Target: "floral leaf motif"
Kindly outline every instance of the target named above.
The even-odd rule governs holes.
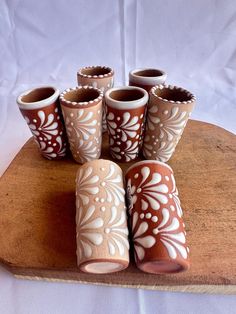
[[[48,148],[46,144],[44,141],[40,141],[36,140],[35,142],[37,143],[40,149],[42,154],[45,158],[50,159],[57,157],[57,155],[54,151],[54,148],[49,146]]]
[[[123,182],[122,178],[120,174],[116,174],[115,167],[113,164],[110,164],[110,168],[108,173],[101,184],[104,188],[106,194],[106,198],[109,203],[113,203],[117,206],[124,202],[124,198],[125,192],[122,186],[122,182]]]
[[[57,155],[62,157],[66,155],[66,143],[64,143],[64,148],[63,145],[61,136],[57,136],[59,137],[56,137],[56,141],[59,145],[59,148],[57,152]]]
[[[121,256],[125,255],[126,250],[129,250],[129,243],[127,239],[128,235],[128,230],[126,221],[127,221],[125,210],[122,211],[118,220],[117,219],[118,211],[116,207],[112,205],[111,210],[111,216],[106,228],[105,227],[105,232],[109,235],[107,243],[108,243],[108,247],[110,255],[115,255],[117,251],[118,251]]]
[[[93,205],[89,207],[88,208],[87,210],[84,214],[84,207],[78,207],[77,210],[76,214],[77,230],[77,243],[79,258],[81,259],[82,256],[85,256],[87,258],[91,257],[92,253],[92,250],[93,246],[97,246],[101,244],[103,241],[103,235],[97,229],[101,228],[104,224],[104,220],[100,217],[96,218],[92,218],[93,215],[95,211],[95,206]]]
[[[40,124],[38,128],[38,132],[39,131],[49,140],[53,139],[52,138],[52,136],[56,136],[58,133],[58,124],[55,120],[54,122],[54,116],[51,112],[46,118],[44,111],[40,110],[39,112],[38,110],[38,116],[40,119]]]
[[[160,240],[163,244],[168,252],[170,258],[175,259],[176,259],[178,252],[185,260],[187,257],[187,251],[185,247],[186,240],[185,235],[183,232],[178,232],[179,227],[180,225],[179,220],[175,217],[171,219],[170,218],[170,212],[167,208],[163,208],[162,211],[163,220],[161,221],[157,227],[152,230],[155,235],[159,234]]]
[[[116,133],[117,124],[114,122],[115,116],[112,112],[109,112],[106,118],[107,122],[107,127],[109,132],[113,137]]]
[[[88,205],[89,201],[89,195],[95,195],[99,192],[99,188],[95,185],[99,180],[99,176],[95,175],[93,175],[93,171],[92,167],[87,167],[89,168],[83,169],[81,168],[78,174],[77,179],[77,184],[78,188],[77,193],[77,208],[80,208],[81,206]]]
[[[146,136],[145,137],[143,146],[143,150],[145,157],[150,158],[154,156],[156,161],[157,160],[160,161],[165,162],[170,159],[170,158],[175,150],[176,144],[175,142],[168,142],[162,141],[159,146],[155,151],[155,148],[147,142],[151,141],[150,140],[150,136],[148,135]]]
[[[173,186],[171,193],[173,200],[176,206],[176,210],[179,217],[181,218],[183,215],[183,213],[180,202],[178,195],[178,191],[176,185],[175,179],[173,175],[174,174],[171,174],[171,178]]]
[[[168,193],[168,188],[166,184],[161,183],[161,178],[162,178],[160,174],[155,172],[151,176],[151,181],[149,178],[151,172],[149,167],[146,166],[141,169],[142,180],[137,187],[134,185],[129,188],[131,194],[131,198],[130,210],[132,209],[138,198],[138,194],[141,199],[141,206],[142,210],[146,210],[150,206],[154,210],[160,210],[160,204],[168,204],[168,199],[165,193]],[[131,185],[131,179],[128,180],[128,185]]]
[[[77,148],[76,146],[77,151],[78,152],[76,152],[79,157],[81,162],[84,163],[91,160],[98,158],[99,158],[100,154],[100,148],[99,151],[95,145],[94,146],[92,140],[91,142],[80,140],[79,141]]]
[[[145,248],[150,248],[156,243],[156,239],[153,236],[149,235],[145,236],[145,234],[148,229],[148,223],[143,221],[137,227],[138,217],[138,213],[134,211],[132,222],[132,229],[133,239],[135,254],[135,259],[143,260],[143,259],[145,255]]]
[[[137,116],[131,117],[130,113],[129,112],[125,112],[123,115],[123,120],[119,127],[119,129],[117,129],[117,132],[121,131],[121,140],[125,142],[126,140],[127,142],[128,138],[135,138],[137,134],[137,131],[140,127],[140,123],[138,123],[139,119],[139,117]]]
[[[155,130],[156,126],[160,121],[160,120],[156,115],[158,111],[158,107],[154,106],[148,109],[147,118],[147,122],[146,120],[147,125],[147,129],[152,130],[152,131]]]

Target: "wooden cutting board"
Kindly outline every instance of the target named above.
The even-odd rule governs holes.
[[[87,283],[113,285],[127,287],[177,291],[220,293],[236,293],[236,136],[214,125],[196,121],[189,121],[183,136],[172,159],[169,163],[173,168],[182,203],[191,255],[191,268],[188,272],[174,275],[153,275],[143,273],[137,269],[132,261],[130,267],[123,272],[105,275],[95,275],[80,273],[76,265],[75,212],[75,175],[79,166],[70,158],[60,161],[48,161],[39,155],[35,144],[31,138],[21,150],[3,176],[0,181],[0,262],[11,272],[16,276],[21,278],[72,281]],[[102,158],[109,159],[108,144],[107,136],[105,136]],[[130,164],[119,164],[125,171]]]

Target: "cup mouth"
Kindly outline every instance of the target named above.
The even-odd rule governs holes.
[[[65,105],[69,107],[87,107],[95,105],[103,99],[103,93],[100,89],[90,86],[76,86],[78,87],[70,88],[66,89],[65,91],[60,94],[60,101]]]
[[[167,102],[177,104],[190,104],[196,101],[196,96],[187,90],[180,87],[175,86],[171,85],[162,84],[153,87],[150,92],[150,94],[159,99],[165,102]]]
[[[148,100],[148,95],[147,91],[139,87],[127,86],[123,86],[121,87],[117,87],[109,89],[105,94],[105,101],[107,105],[113,108],[118,109],[135,109],[143,106],[147,104]]]
[[[149,164],[149,165],[153,164],[161,166],[167,168],[173,173],[173,169],[167,164],[163,162],[155,160],[142,160],[140,161],[135,163],[126,170],[125,175],[129,174],[127,173],[129,172],[135,168],[139,166],[145,165]]]
[[[186,263],[178,261],[173,261],[166,259],[161,259],[159,260],[155,260],[142,263],[139,264],[138,267],[141,270],[148,273],[159,274],[164,274],[179,273],[187,270],[188,268],[189,270],[189,265],[186,261]]]
[[[17,97],[17,101],[19,108],[27,110],[37,109],[45,107],[50,105],[56,101],[59,95],[59,90],[56,88],[52,86],[42,86],[36,88],[30,89],[22,93]]]
[[[114,73],[113,69],[109,67],[105,66],[87,66],[78,70],[77,74],[82,77],[89,78],[104,78],[112,76]]]
[[[155,68],[139,68],[137,69],[132,70],[129,72],[129,76],[130,80],[138,84],[139,83],[145,85],[155,85],[164,83],[165,79],[166,81],[167,73],[162,70]]]

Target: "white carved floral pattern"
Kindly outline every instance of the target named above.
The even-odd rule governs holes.
[[[176,206],[176,210],[179,217],[182,217],[183,213],[180,202],[178,195],[178,190],[176,186],[175,178],[174,178],[173,174],[171,174],[171,178],[173,186],[171,193],[173,200]]]
[[[95,244],[97,246],[103,243],[103,236],[100,231],[99,233],[100,228],[104,225],[104,220],[100,217],[94,218],[92,217],[96,209],[94,205],[90,205],[92,206],[89,206],[84,215],[84,207],[78,207],[76,212],[77,232],[77,241],[78,255],[80,260],[83,255],[87,258],[91,257],[92,253],[92,248]]]
[[[137,259],[137,256],[140,261],[142,261],[145,255],[145,249],[151,248],[156,242],[156,239],[151,235],[145,235],[145,234],[148,230],[149,227],[147,222],[143,221],[138,226],[138,213],[134,212],[132,219],[132,237],[134,246],[135,254],[136,252],[135,259]]]
[[[176,259],[178,253],[179,254],[183,257],[181,258],[187,259],[188,254],[185,246],[186,240],[184,232],[179,232],[180,223],[177,217],[171,217],[170,212],[167,208],[163,208],[162,211],[162,220],[153,230],[153,234],[158,235],[159,235],[161,241],[165,247],[167,251],[170,258],[175,259]]]
[[[154,210],[159,210],[161,204],[168,204],[168,198],[166,194],[168,193],[168,189],[167,185],[161,182],[162,178],[160,173],[155,172],[151,175],[151,179],[148,178],[151,172],[149,167],[144,166],[141,170],[142,179],[138,186],[131,185],[131,179],[128,179],[127,186],[128,184],[128,190],[130,194],[129,201],[130,199],[129,210],[132,210],[133,206],[137,202],[138,198],[141,198],[141,210],[147,210],[148,206]]]

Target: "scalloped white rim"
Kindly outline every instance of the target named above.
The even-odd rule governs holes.
[[[86,105],[93,104],[93,103],[103,99],[103,93],[99,88],[91,87],[93,86],[89,86],[85,85],[87,86],[77,86],[73,88],[68,88],[61,93],[60,96],[60,100],[61,100],[65,103],[69,105],[75,106],[78,105]],[[99,92],[99,96],[96,98],[90,101],[86,102],[72,102],[68,100],[67,101],[64,97],[67,93],[78,89],[90,89],[97,90]]]
[[[137,84],[148,85],[154,85],[163,84],[165,81],[167,77],[166,71],[165,73],[164,71],[154,68],[139,68],[137,69],[131,70],[129,73],[129,79],[133,82]],[[136,75],[136,72],[142,71],[146,71],[147,70],[153,70],[158,71],[162,73],[163,74],[158,76],[148,77],[144,76]]]
[[[154,164],[162,166],[168,168],[173,174],[173,169],[167,164],[166,163],[154,160],[144,160],[137,162],[131,166],[127,169],[125,175],[127,175],[129,171],[135,168],[135,167],[147,164]]]
[[[109,89],[105,94],[105,101],[107,105],[113,108],[118,109],[124,110],[127,109],[133,109],[141,107],[147,104],[149,96],[148,95],[147,91],[139,87],[129,86],[120,86],[122,87],[117,87]],[[122,101],[116,100],[110,97],[110,93],[115,92],[113,91],[118,91],[120,90],[124,90],[122,91],[129,90],[137,90],[143,93],[143,97],[140,98],[140,99],[129,101]]]
[[[195,95],[190,92],[187,90],[177,86],[170,85],[164,84],[160,84],[162,85],[155,86],[151,89],[150,93],[155,97],[165,102],[167,102],[175,104],[188,104],[192,103],[197,100],[196,99]],[[187,101],[178,101],[168,100],[159,96],[155,94],[155,91],[159,89],[163,89],[165,88],[171,90],[175,89],[180,91],[186,93],[188,97],[192,98],[191,99]]]
[[[102,66],[98,65],[96,66],[89,66],[83,67],[77,71],[77,75],[79,75],[83,77],[97,79],[95,78],[100,78],[109,77],[113,75],[114,74],[114,70],[111,68],[107,66]],[[85,69],[93,69],[95,68],[101,68],[109,70],[109,72],[105,74],[95,75],[88,75],[81,72]]]
[[[20,94],[17,98],[17,103],[19,107],[20,108],[26,110],[30,110],[42,108],[46,107],[50,105],[56,101],[59,96],[59,89],[56,88],[52,86],[41,86],[27,90]],[[43,89],[46,88],[52,88],[54,91],[53,95],[52,95],[49,97],[39,101],[33,102],[26,102],[22,101],[22,97],[27,95],[33,91],[39,89]]]

